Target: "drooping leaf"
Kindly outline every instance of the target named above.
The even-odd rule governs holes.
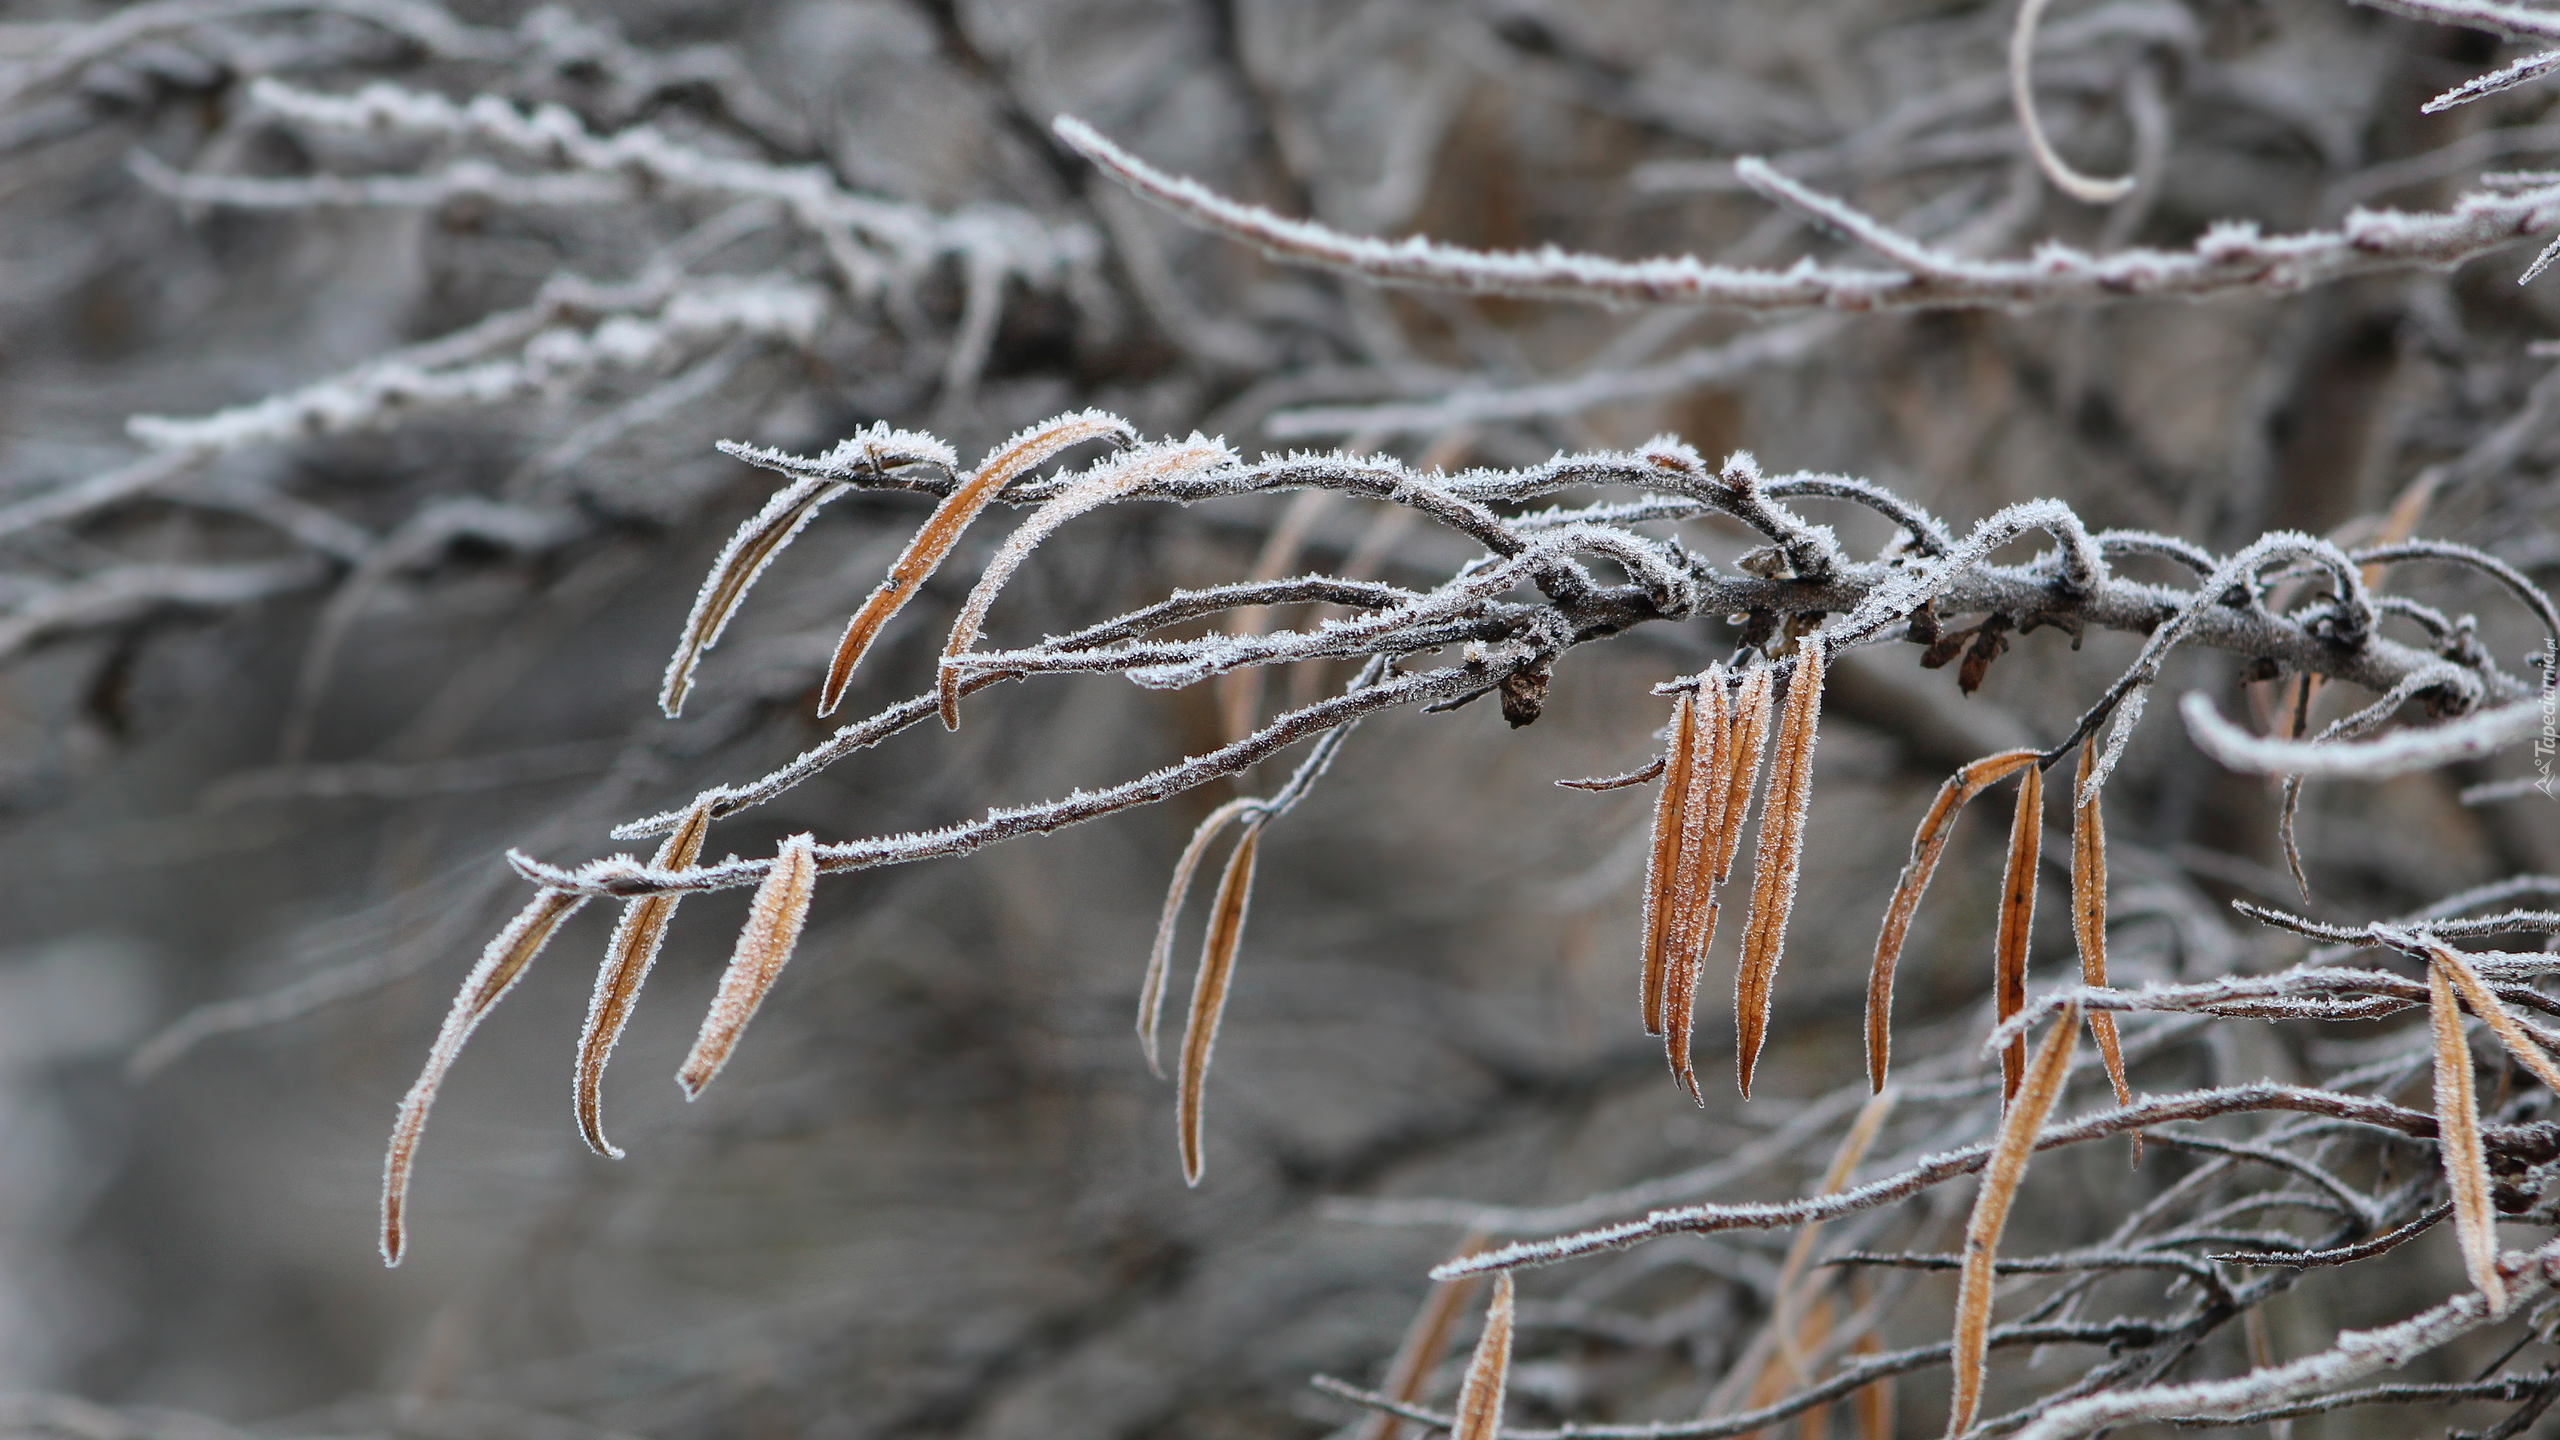
[[[821,692],[818,714],[832,715],[848,685],[853,671],[884,627],[925,583],[957,544],[969,525],[1007,484],[1071,446],[1094,440],[1134,441],[1135,433],[1125,420],[1088,409],[1031,427],[994,451],[942,501],[851,621],[832,659]]]
[[[2434,1093],[2441,1160],[2452,1198],[2458,1237],[2466,1271],[2493,1311],[2505,1309],[2506,1289],[2497,1267],[2499,1251],[2491,1189],[2477,1112],[2472,1063],[2453,983],[2444,966],[2429,966],[2430,1006],[2434,1046]]]
[[[755,893],[748,917],[692,1049],[680,1067],[677,1078],[688,1100],[695,1099],[719,1072],[794,951],[807,916],[816,877],[815,836],[805,833],[785,839]]]
[[[587,897],[547,888],[539,892],[490,942],[456,996],[421,1072],[399,1107],[387,1153],[382,1208],[381,1249],[386,1265],[397,1266],[406,1252],[405,1208],[408,1185],[424,1126],[442,1083],[474,1028],[520,979],[563,921],[585,904]]]
[[[1177,1101],[1180,1156],[1187,1185],[1197,1186],[1203,1171],[1202,1122],[1205,1083],[1247,913],[1261,826],[1259,818],[1249,821],[1227,863],[1215,897],[1180,1057]]]
[[[1777,738],[1763,814],[1750,913],[1746,920],[1737,984],[1738,1078],[1745,1099],[1767,1027],[1774,977],[1782,956],[1787,925],[1796,895],[1824,675],[1825,653],[1817,636],[1799,641],[1798,656]]]
[[[1179,917],[1199,865],[1211,843],[1229,822],[1264,803],[1254,798],[1238,798],[1218,807],[1200,822],[1181,853],[1174,868],[1141,989],[1136,1024],[1150,1072],[1162,1078],[1158,1040],[1163,999]]]
[[[612,1159],[623,1153],[606,1138],[601,1125],[600,1092],[604,1071],[651,969],[682,892],[662,892],[627,901],[601,966],[579,1042],[573,1076],[573,1105],[580,1133],[593,1150]],[[664,870],[688,869],[695,863],[712,819],[708,802],[697,804],[667,837],[651,861],[653,868]]]
[[[1463,1378],[1451,1440],[1497,1440],[1511,1358],[1515,1305],[1513,1276],[1506,1270],[1496,1276],[1486,1322]]]
[[[2107,853],[2101,796],[2085,790],[2096,756],[2095,745],[2083,744],[2075,774],[2072,873],[2073,926],[2082,965],[2082,983],[2094,989],[2108,986],[2107,945],[2108,903]],[[2094,1009],[2088,1017],[2119,1107],[2132,1104],[2115,1015]],[[2141,1137],[2137,1132],[2133,1141],[2135,1164],[2141,1160]]]
[[[2004,751],[1966,765],[1942,786],[1915,832],[1910,859],[1901,873],[1884,918],[1873,963],[1867,999],[1867,1049],[1872,1089],[1882,1090],[1890,1057],[1890,1013],[1897,963],[1917,907],[1950,840],[1953,823],[1963,806],[1983,789],[2041,757],[2034,749]]]
[[[2003,1023],[2023,1009],[2041,848],[2042,818],[2041,768],[2033,765],[2023,768],[2004,875],[1995,949],[1995,1003],[1998,1021]],[[2023,1077],[2027,1057],[2023,1035],[2007,1044],[2002,1054],[2004,1103],[2013,1100]]]
[[[1717,913],[1715,865],[1721,844],[1723,813],[1731,791],[1730,770],[1734,755],[1726,669],[1719,663],[1699,677],[1695,721],[1696,740],[1691,781],[1682,814],[1674,912],[1667,940],[1663,1023],[1667,1061],[1676,1078],[1693,1100],[1701,1099],[1691,1056],[1695,1006],[1707,948],[1712,942]]]
[[[1662,1034],[1664,993],[1668,962],[1668,943],[1674,911],[1683,818],[1697,740],[1695,695],[1685,692],[1677,697],[1668,733],[1665,766],[1656,805],[1646,881],[1640,999],[1646,1034]]]
[[[2082,1016],[2077,1003],[2064,1007],[2036,1049],[2020,1090],[2003,1115],[1966,1230],[1953,1343],[1953,1388],[1948,1436],[1961,1435],[1973,1425],[1983,1389],[1997,1249],[2042,1128],[2064,1090]]]

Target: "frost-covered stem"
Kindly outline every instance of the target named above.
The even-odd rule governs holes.
[[[2099,256],[2054,243],[2018,260],[1977,260],[1896,237],[1880,223],[1859,215],[1856,234],[1905,268],[1876,269],[1800,263],[1781,270],[1724,266],[1684,255],[1631,261],[1562,252],[1478,252],[1416,238],[1393,242],[1354,236],[1227,199],[1194,182],[1157,171],[1072,116],[1058,119],[1055,133],[1115,180],[1189,223],[1223,234],[1280,261],[1334,270],[1380,284],[1597,304],[1680,304],[1765,312],[1827,308],[1848,311],[1996,306],[2051,306],[2070,302],[2298,290],[2384,269],[2449,266],[2536,234],[2560,219],[2560,186],[2466,195],[2441,212],[2353,211],[2337,229],[2270,238],[2246,223],[2217,223],[2187,251],[2127,250]],[[1819,198],[1826,218],[1839,225],[1856,211],[1789,182],[1796,205]],[[2452,8],[2507,11],[2509,7],[2480,4]]]
[[[2303,1395],[2340,1386],[2387,1368],[2395,1368],[2503,1315],[2478,1294],[2466,1291],[2401,1322],[2369,1330],[2343,1332],[2331,1348],[2285,1364],[2258,1369],[2230,1379],[2147,1386],[2086,1396],[2050,1409],[2021,1433],[2021,1440],[2069,1440],[2096,1430],[2175,1415],[2225,1418],[2280,1404]],[[2560,1239],[2520,1256],[2504,1258],[2498,1267],[2509,1283],[2508,1310],[2548,1289],[2560,1275]]]
[[[1905,1170],[1829,1196],[1783,1202],[1691,1206],[1656,1211],[1644,1218],[1550,1239],[1520,1242],[1442,1264],[1431,1273],[1438,1279],[1549,1263],[1626,1246],[1661,1235],[1791,1227],[1832,1219],[1902,1200],[1946,1181],[1982,1169],[1992,1150],[1986,1142],[1923,1157]],[[2434,1140],[2438,1129],[2432,1115],[2366,1097],[2266,1081],[2148,1099],[2133,1106],[2103,1111],[2046,1128],[2036,1140],[2041,1151],[2173,1122],[2252,1112],[2283,1111],[2326,1118],[2421,1140]],[[2483,1127],[2488,1149],[2530,1156],[2553,1151],[2556,1138],[2539,1127]]]
[[[816,847],[817,870],[832,873],[966,854],[995,842],[1051,831],[1130,808],[1160,802],[1213,779],[1244,770],[1290,745],[1380,710],[1454,699],[1482,689],[1530,657],[1524,649],[1504,646],[1471,663],[1393,679],[1285,715],[1243,739],[1124,784],[1044,804],[992,811],[982,818],[934,830]],[[625,854],[564,871],[514,851],[509,860],[519,872],[542,884],[580,895],[622,897],[735,888],[760,884],[770,860],[739,861],[680,871],[658,871]],[[933,697],[922,697],[926,714],[932,713]]]

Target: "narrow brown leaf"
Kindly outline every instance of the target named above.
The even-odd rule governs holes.
[[[1868,1057],[1872,1089],[1883,1089],[1890,1055],[1890,1012],[1897,963],[1917,907],[1951,838],[1952,824],[1964,805],[1988,786],[2040,758],[2038,751],[2022,749],[1997,753],[1964,766],[1941,787],[1915,833],[1910,858],[1900,875],[1883,922],[1872,968],[1867,1001]]]
[[[1774,692],[1774,668],[1761,663],[1745,669],[1730,710],[1732,739],[1727,769],[1728,785],[1717,852],[1716,884],[1720,886],[1730,880],[1751,796],[1756,788],[1771,717]]]
[[[2506,1288],[2497,1268],[2499,1252],[2493,1204],[2477,1114],[2471,1054],[2463,1033],[2461,1012],[2447,968],[2437,963],[2429,967],[2431,1014],[2434,1042],[2434,1088],[2442,1162],[2452,1197],[2460,1246],[2468,1275],[2494,1311],[2505,1309]]]
[[[1511,1354],[1515,1301],[1513,1276],[1506,1270],[1496,1276],[1485,1325],[1466,1370],[1459,1397],[1451,1440],[1494,1440],[1499,1431]]]
[[[1675,891],[1676,902],[1666,942],[1666,975],[1662,1019],[1668,1065],[1691,1098],[1702,1102],[1691,1058],[1695,1004],[1706,951],[1712,940],[1718,910],[1714,870],[1721,842],[1723,813],[1731,789],[1729,770],[1734,750],[1725,666],[1718,664],[1700,676],[1694,727],[1696,734],[1688,793],[1683,809]]]
[[[1677,697],[1669,729],[1662,785],[1658,793],[1646,881],[1640,1004],[1646,1033],[1655,1036],[1663,1031],[1663,1006],[1669,932],[1675,906],[1674,895],[1687,792],[1691,785],[1696,736],[1695,696],[1685,692]]]
[[[762,571],[827,502],[851,488],[845,481],[813,477],[800,479],[775,494],[766,506],[742,525],[719,556],[698,595],[662,681],[661,709],[669,718],[679,714],[702,656],[712,647]]]
[[[658,953],[682,892],[665,892],[627,901],[599,972],[578,1047],[573,1076],[574,1109],[581,1134],[594,1151],[613,1159],[624,1153],[607,1139],[601,1127],[600,1088],[605,1069]],[[696,804],[664,841],[650,863],[663,871],[691,868],[698,856],[712,818],[708,800]]]
[[[1238,798],[1219,807],[1201,821],[1181,853],[1174,868],[1139,998],[1136,1026],[1151,1073],[1162,1079],[1158,1040],[1162,1004],[1179,917],[1199,865],[1212,841],[1233,819],[1263,804],[1256,798]]]
[[[2107,851],[2101,799],[2086,786],[2094,766],[2096,746],[2083,744],[2075,773],[2072,878],[2073,923],[2082,965],[2082,984],[2099,989],[2108,986],[2107,939],[2108,905]],[[2091,1011],[2089,1026],[2100,1048],[2112,1090],[2120,1107],[2132,1104],[2115,1017],[2111,1012]],[[2134,1137],[2138,1164],[2140,1135]]]
[[[2041,767],[2030,764],[2022,770],[2005,871],[1995,949],[1995,1003],[1998,1022],[2004,1023],[2024,1006],[2030,944],[2041,851],[2042,815]],[[2023,1034],[2005,1047],[2002,1058],[2004,1104],[2014,1099],[2025,1070],[2026,1050]]]
[[[1418,1404],[1425,1398],[1424,1391],[1446,1348],[1458,1321],[1482,1282],[1479,1275],[1435,1283],[1404,1334],[1379,1392],[1404,1404]],[[1370,1411],[1356,1440],[1400,1440],[1405,1421],[1391,1411]],[[1464,1238],[1451,1258],[1460,1260],[1482,1252],[1488,1245],[1487,1237],[1478,1231]]]
[[[688,1100],[695,1099],[719,1072],[794,951],[807,915],[817,874],[813,835],[805,833],[786,838],[754,895],[749,914],[694,1045],[676,1077]]]
[[[938,678],[939,711],[946,728],[956,730],[963,672],[956,662],[980,639],[985,618],[997,596],[1029,553],[1065,522],[1108,503],[1144,484],[1232,462],[1235,454],[1223,443],[1207,441],[1196,433],[1187,441],[1140,446],[1089,468],[1046,501],[1000,546],[966,599],[946,641]]]
[[[1032,427],[997,449],[941,502],[850,622],[828,669],[817,713],[826,716],[836,709],[858,663],[881,631],[947,557],[969,525],[1008,483],[1073,445],[1106,438],[1129,444],[1136,435],[1126,421],[1091,409]]]
[[[2003,1116],[1967,1226],[1953,1344],[1953,1389],[1948,1436],[1960,1435],[1972,1425],[1982,1394],[1998,1244],[2030,1161],[2039,1133],[2065,1088],[2082,1015],[2077,1003],[2066,1006],[2038,1045],[2020,1091]]]
[[[1259,817],[1248,822],[1224,869],[1213,905],[1180,1058],[1177,1100],[1180,1156],[1187,1185],[1197,1186],[1203,1173],[1202,1120],[1205,1081],[1245,922],[1261,825]]]
[[[1818,636],[1806,636],[1798,644],[1795,671],[1780,724],[1764,802],[1751,905],[1746,921],[1737,981],[1738,1077],[1741,1093],[1747,1100],[1756,1060],[1766,1033],[1774,977],[1782,956],[1786,929],[1796,894],[1825,667],[1825,648]]]
[[[2484,1021],[2512,1056],[2554,1090],[2560,1092],[2560,1069],[2494,993],[2463,953],[2430,935],[2415,936],[2431,960],[2431,968],[2442,970],[2471,1010]]]
[[[473,1030],[522,976],[563,921],[584,905],[586,897],[555,890],[542,890],[491,940],[456,996],[421,1072],[399,1107],[387,1152],[382,1210],[381,1249],[386,1265],[397,1267],[406,1251],[405,1209],[407,1190],[423,1128],[440,1086]]]

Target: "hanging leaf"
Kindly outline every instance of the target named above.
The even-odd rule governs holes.
[[[1670,726],[1661,788],[1658,792],[1646,881],[1640,1001],[1646,1034],[1663,1034],[1663,1006],[1671,923],[1676,907],[1682,827],[1697,741],[1695,696],[1685,691],[1676,698]]]
[[[607,1139],[601,1126],[600,1091],[604,1071],[651,969],[682,892],[662,892],[627,901],[601,966],[579,1042],[573,1073],[573,1106],[580,1132],[593,1151],[613,1159],[624,1153]],[[650,863],[658,870],[680,870],[694,866],[712,819],[707,800],[694,806],[664,841]]]
[[[1263,801],[1242,797],[1220,806],[1199,823],[1176,862],[1142,985],[1136,1024],[1150,1072],[1162,1079],[1158,1035],[1172,948],[1180,915],[1198,867],[1212,841],[1233,819],[1259,807]]]
[[[1737,982],[1738,1075],[1741,1094],[1748,1099],[1753,1071],[1766,1031],[1774,979],[1782,955],[1787,925],[1796,895],[1824,676],[1825,650],[1818,637],[1807,636],[1799,644],[1795,670],[1779,730],[1763,814],[1750,913],[1747,918]]]
[[[2096,756],[2094,744],[2082,744],[2075,777],[2072,876],[2073,927],[2082,965],[2082,984],[2095,989],[2108,987],[2107,948],[2108,892],[2106,844],[2101,797],[2086,787]],[[2115,1016],[2111,1012],[2092,1010],[2089,1015],[2090,1029],[2099,1046],[2113,1093],[2120,1108],[2132,1104]],[[2138,1131],[2132,1139],[2135,1164],[2140,1162],[2142,1139]]]
[[[408,1184],[426,1120],[444,1079],[475,1027],[518,981],[564,920],[584,905],[587,897],[551,889],[541,890],[485,948],[449,1010],[425,1065],[399,1107],[387,1154],[382,1209],[381,1251],[387,1266],[398,1266],[406,1252],[405,1206]]]
[[[1984,1380],[1998,1245],[2042,1128],[2065,1088],[2081,1018],[2078,1004],[2066,1005],[2038,1046],[2018,1095],[2003,1115],[1966,1230],[1952,1352],[1953,1382],[1949,1436],[1961,1435],[1970,1428],[1978,1411]]]
[[[2030,764],[2022,770],[2004,877],[1995,949],[1995,1003],[1998,1023],[2004,1023],[2023,1008],[2041,847],[2041,768]],[[2023,1078],[2026,1059],[2025,1041],[2022,1035],[2003,1048],[2003,1104],[2013,1100]]]
[[[1723,813],[1732,787],[1729,772],[1734,755],[1727,673],[1720,663],[1699,676],[1695,722],[1696,740],[1691,782],[1681,820],[1676,905],[1666,944],[1666,986],[1662,1017],[1667,1061],[1676,1078],[1693,1100],[1701,1100],[1691,1055],[1695,1006],[1707,948],[1712,941],[1718,908],[1714,870],[1721,846]]]
[[[1486,1322],[1462,1382],[1451,1440],[1494,1440],[1499,1431],[1511,1355],[1515,1305],[1513,1276],[1506,1270],[1496,1276]]]
[[[1135,441],[1135,431],[1123,420],[1093,409],[1033,426],[994,451],[941,502],[849,624],[832,659],[821,692],[818,715],[833,714],[856,667],[883,628],[934,573],[981,511],[1007,484],[1073,445],[1096,440]]]
[[[2035,750],[2022,749],[1997,753],[1963,767],[1941,787],[1914,836],[1910,859],[1901,873],[1884,919],[1871,972],[1866,1011],[1870,1086],[1879,1091],[1884,1087],[1890,1052],[1890,1014],[1896,968],[1916,909],[1951,838],[1952,824],[1964,805],[1988,786],[2041,758]]]
[[[1261,825],[1258,817],[1249,821],[1227,863],[1215,896],[1180,1059],[1177,1100],[1180,1156],[1187,1185],[1197,1186],[1203,1171],[1202,1122],[1205,1082],[1246,918]]]
[[[2489,987],[2464,954],[2432,936],[2418,935],[2416,939],[2434,970],[2440,970],[2475,1014],[2481,1018],[2514,1058],[2555,1091],[2560,1091],[2560,1069]]]
[[[2469,1277],[2495,1312],[2505,1309],[2507,1291],[2497,1268],[2499,1251],[2491,1189],[2477,1113],[2472,1064],[2453,985],[2445,966],[2429,967],[2431,1017],[2434,1042],[2434,1092],[2441,1159],[2452,1198],[2460,1247]]]
[[[719,1072],[794,951],[807,916],[816,877],[815,836],[805,833],[785,839],[754,895],[747,920],[694,1045],[678,1071],[677,1079],[688,1100],[695,1099]]]

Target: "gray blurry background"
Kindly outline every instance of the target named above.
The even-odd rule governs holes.
[[[1646,691],[1733,645],[1718,621],[1575,652],[1540,723],[1514,733],[1488,707],[1369,723],[1310,802],[1271,831],[1209,1099],[1208,1180],[1182,1187],[1169,1089],[1147,1075],[1128,1021],[1172,858],[1225,789],[959,861],[829,879],[793,966],[720,1083],[689,1107],[670,1082],[745,905],[734,893],[687,904],[606,1088],[620,1163],[590,1155],[569,1120],[568,1062],[607,915],[582,914],[465,1054],[427,1134],[408,1263],[387,1273],[373,1249],[383,1134],[464,969],[523,894],[499,853],[604,854],[610,824],[781,762],[825,733],[810,698],[837,631],[925,510],[912,496],[839,501],[759,585],[677,723],[655,713],[658,674],[704,568],[774,481],[712,450],[724,437],[814,452],[873,419],[937,428],[969,459],[1024,424],[1087,403],[1254,449],[1343,441],[1443,463],[1515,463],[1656,434],[1889,482],[1958,525],[2036,495],[2224,549],[2269,528],[2365,524],[2429,464],[2450,467],[2424,525],[2551,576],[2560,563],[2544,360],[2559,290],[2513,285],[2527,251],[2280,300],[1814,320],[1754,363],[1716,348],[1750,328],[1728,316],[1453,300],[1281,269],[1141,209],[1044,136],[1061,111],[1225,192],[1364,232],[1774,263],[1838,249],[1733,184],[1729,160],[1758,153],[1912,231],[1980,251],[2187,241],[2216,218],[2311,228],[2359,203],[2440,206],[2472,175],[2560,154],[2543,88],[2431,118],[2417,104],[2507,54],[2491,41],[2325,0],[2107,0],[2059,7],[2038,62],[2046,122],[2086,169],[2142,176],[2133,199],[2096,210],[2056,196],[2024,160],[2001,74],[2008,6],[1938,1],[1530,0],[782,0],[431,12],[384,5],[164,6],[93,45],[110,7],[22,2],[0,23],[0,505],[39,500],[146,459],[125,421],[255,402],[528,304],[555,274],[622,282],[676,253],[697,273],[788,280],[819,307],[798,332],[706,332],[512,396],[211,449],[178,481],[0,529],[0,1386],[117,1407],[47,1412],[60,1428],[489,1436],[1319,1436],[1357,1417],[1302,1384],[1316,1370],[1374,1382],[1457,1229],[1346,1219],[1333,1195],[1546,1203],[1714,1161],[1861,1076],[1857,1006],[1878,914],[1922,805],[1952,764],[2063,729],[2132,652],[2126,636],[2025,635],[1975,698],[1888,646],[1847,665],[1824,723],[1805,890],[1757,1099],[1729,1097],[1730,1013],[1704,1006],[1705,1111],[1677,1094],[1631,1012],[1647,789],[1577,795],[1549,782],[1641,765],[1668,708]],[[402,204],[232,203],[169,178],[426,174],[435,144],[298,130],[250,102],[256,77],[337,93],[369,81],[570,106],[599,134],[644,124],[707,154],[826,169],[844,188],[982,228],[887,256],[868,294],[804,225],[677,190],[559,205],[465,192]],[[990,690],[956,736],[926,725],[717,832],[712,852],[904,830],[1130,776],[1217,742],[1240,696],[1090,678]],[[1532,1278],[1515,1414],[1612,1420],[1692,1413],[1762,1318],[1784,1234]],[[1362,565],[1430,583],[1467,552],[1347,500],[1111,510],[1075,522],[1005,595],[991,633],[1023,641],[1264,565]],[[2252,953],[2220,902],[2285,894],[2266,789],[2217,772],[2155,723],[2110,798],[2119,876],[2162,916],[2119,940],[2124,975],[2165,977]],[[2302,830],[2314,879],[2361,915],[2560,859],[2560,825],[2541,803],[2462,808],[2454,789],[2507,769],[2313,790]],[[1999,824],[1965,828],[1905,961],[1902,1053],[1969,1052],[1980,1033]],[[1277,441],[1274,413],[1597,375],[1577,399]],[[2291,1353],[2459,1283],[2449,1236],[2393,1284],[2304,1289],[2272,1314]],[[846,702],[857,713],[919,691],[987,528],[891,631]],[[2078,1235],[2129,1183],[2117,1154],[2059,1167],[2012,1243]],[[1841,1124],[1828,1120],[1719,1194],[1782,1197],[1816,1178]],[[2529,631],[2458,576],[2428,592],[2521,653]],[[2280,1076],[2311,1040],[2266,1030],[2226,1063]],[[1942,1333],[1949,1286],[1927,1280],[1892,1324],[1903,1338]],[[1943,1381],[1906,1383],[1901,1433],[1937,1434]],[[2228,667],[2194,661],[2171,678],[2244,703]],[[1275,673],[1265,708],[1342,679]],[[1684,537],[1723,560],[1751,542],[1703,524]],[[1823,514],[1862,548],[1885,538],[1865,515]],[[2058,901],[2040,953],[2068,954]]]

